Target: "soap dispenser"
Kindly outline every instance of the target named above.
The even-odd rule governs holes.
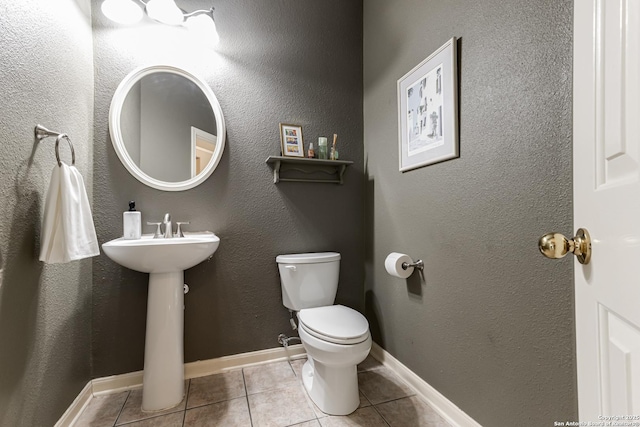
[[[123,212],[123,238],[131,240],[141,238],[141,212],[135,210],[135,202],[130,200],[129,205],[129,211]]]

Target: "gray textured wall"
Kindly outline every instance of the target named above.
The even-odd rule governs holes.
[[[147,276],[120,268],[102,255],[93,262],[93,319],[90,315],[92,261],[50,267],[37,262],[40,222],[53,157],[51,141],[34,148],[31,128],[37,122],[68,132],[74,140],[78,165],[91,194],[93,169],[96,173],[94,214],[101,243],[121,235],[121,214],[129,199],[136,199],[146,222],[170,210],[176,219],[192,220],[192,229],[212,229],[224,239],[214,259],[186,273],[192,291],[186,298],[186,361],[191,361],[275,346],[277,333],[288,330],[287,314],[281,303],[275,255],[286,252],[337,250],[344,254],[338,301],[362,310],[362,264],[366,265],[366,311],[377,342],[484,425],[539,425],[576,417],[573,330],[572,261],[550,262],[538,256],[534,241],[547,230],[571,230],[571,1],[406,2],[401,5],[369,0],[364,5],[365,161],[362,156],[362,3],[355,1],[274,1],[258,3],[247,1],[216,5],[218,29],[223,40],[216,54],[199,46],[183,32],[152,24],[132,28],[110,27],[97,11],[94,19],[96,64],[95,159],[91,149],[93,85],[88,5],[81,1],[39,2],[36,9],[2,0],[0,18],[2,94],[0,172],[3,222],[0,226],[0,342],[9,343],[0,347],[0,425],[52,425],[90,377],[89,349],[93,346],[94,377],[142,369]],[[218,170],[204,185],[184,193],[163,193],[143,186],[127,174],[112,150],[107,127],[108,104],[119,81],[135,66],[158,62],[181,64],[205,76],[218,96],[227,120],[228,144]],[[460,120],[461,158],[403,174],[397,172],[396,80],[453,35],[460,37]],[[279,152],[278,121],[302,124],[307,142],[338,132],[341,157],[354,160],[344,187],[306,184],[273,184],[264,159]],[[426,259],[425,282],[402,282],[385,275],[382,265],[385,255],[393,249]],[[368,173],[367,202],[363,205],[362,164]],[[205,1],[178,2],[185,9],[209,6]]]
[[[52,426],[90,379],[90,328],[92,260],[84,260],[62,265],[46,265],[38,261],[41,222],[51,171],[55,164],[54,138],[34,146],[33,128],[38,123],[69,134],[75,146],[76,165],[82,174],[90,197],[92,184],[93,86],[93,66],[89,2],[81,0],[20,2],[0,0],[0,141],[0,337],[0,426]],[[64,142],[60,146],[61,157],[69,163],[69,150]]]
[[[221,238],[221,244],[213,259],[185,272],[191,290],[185,299],[185,362],[278,346],[277,334],[290,331],[287,311],[282,305],[279,279],[275,257],[281,253],[334,250],[343,253],[338,301],[363,311],[364,197],[362,123],[362,1],[349,0],[273,0],[262,2],[244,1],[216,2],[216,20],[221,41],[216,51],[207,50],[182,30],[150,23],[128,28],[110,26],[98,11],[94,14],[94,44],[96,73],[94,174],[100,177],[94,185],[96,230],[101,243],[122,235],[122,212],[133,198],[145,221],[158,220],[169,211],[175,220],[191,220],[190,230],[214,230]],[[217,95],[227,122],[227,145],[217,170],[203,185],[185,192],[169,193],[148,188],[130,176],[120,163],[112,147],[108,131],[108,107],[117,84],[133,68],[151,63],[170,63],[184,66],[204,77]],[[93,318],[93,377],[134,371],[142,368],[148,275],[129,271],[102,256],[94,261]],[[265,163],[267,156],[280,154],[278,122],[302,124],[306,143],[338,132],[341,158],[356,161],[347,171],[345,185],[283,183],[274,186],[271,170]],[[210,1],[177,1],[186,10],[210,7]],[[91,2],[96,12],[100,1]]]
[[[377,342],[484,426],[526,425],[531,426],[551,425],[554,420],[577,419],[574,338],[572,260],[550,261],[538,254],[537,238],[552,229],[572,233],[571,140],[572,2],[568,0],[405,1],[368,0],[364,2],[364,122],[367,192],[366,310]],[[460,37],[460,158],[401,174],[398,170],[396,81],[453,36]],[[383,260],[390,251],[404,252],[425,260],[425,280],[402,281],[385,274]]]

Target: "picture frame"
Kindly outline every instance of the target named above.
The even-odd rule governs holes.
[[[428,165],[459,157],[458,114],[458,83],[456,38],[453,37],[397,81],[398,108],[399,160],[399,171],[404,172]]]
[[[304,157],[304,147],[303,142],[302,127],[298,125],[280,123],[281,148],[282,156],[291,157]]]

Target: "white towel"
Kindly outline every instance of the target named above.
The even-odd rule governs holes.
[[[51,180],[46,200],[43,224],[41,234],[41,247],[40,260],[50,264],[57,263],[65,263],[76,260],[99,255],[99,248],[91,212],[82,176],[76,168],[62,163],[61,167],[55,164],[51,176]]]

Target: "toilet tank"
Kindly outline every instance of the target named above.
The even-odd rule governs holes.
[[[336,295],[339,277],[340,254],[335,252],[326,252],[322,253],[311,253],[280,255],[276,257],[280,274],[283,302],[287,308],[297,311],[301,309],[333,305]]]

